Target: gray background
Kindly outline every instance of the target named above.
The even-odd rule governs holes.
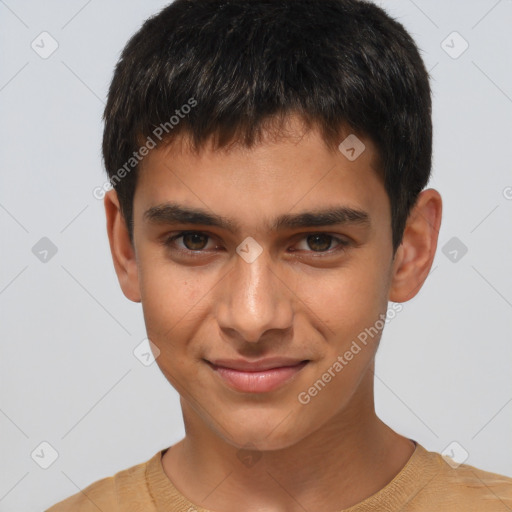
[[[91,192],[105,181],[100,154],[102,108],[115,63],[125,42],[144,20],[167,3],[162,1],[26,1],[0,0],[0,83],[1,133],[0,215],[1,241],[0,288],[1,335],[0,470],[0,511],[39,511],[105,476],[149,459],[155,452],[178,441],[184,434],[178,398],[155,364],[146,367],[132,353],[145,336],[141,307],[126,300],[119,289],[108,248],[102,203]],[[386,327],[377,359],[376,402],[379,416],[399,432],[418,441],[431,450],[441,452],[455,440],[468,454],[467,463],[512,477],[512,343],[512,241],[512,69],[512,1],[385,0],[381,4],[406,25],[419,44],[432,77],[435,135],[434,169],[431,183],[444,198],[444,217],[433,272],[417,297]],[[51,50],[51,40],[39,35],[45,30],[58,42],[58,49],[45,60],[30,46],[34,40],[39,52]],[[51,240],[58,252],[44,256],[45,237]],[[52,453],[45,440],[59,456],[46,470]],[[460,56],[466,40],[470,47]]]

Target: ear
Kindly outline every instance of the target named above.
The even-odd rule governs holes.
[[[394,260],[389,299],[394,302],[406,302],[417,294],[424,282],[430,270],[436,251],[442,213],[442,200],[440,194],[435,189],[427,189],[420,193],[415,205],[409,215],[404,232],[402,242],[398,248]]]
[[[135,302],[141,302],[135,251],[130,239],[126,223],[121,211],[117,194],[115,190],[110,190],[105,194],[104,201],[107,223],[107,230],[111,252],[115,269],[122,291],[127,298]]]

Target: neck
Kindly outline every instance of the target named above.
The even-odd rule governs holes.
[[[185,404],[183,409],[187,434],[185,438],[166,452],[162,461],[165,472],[174,484],[190,501],[210,510],[229,512],[239,512],[241,500],[247,512],[267,510],[289,512],[308,510],[341,510],[356,504],[377,492],[390,482],[403,467],[414,451],[414,444],[389,428],[375,414],[373,399],[373,372],[366,377],[371,389],[367,400],[361,400],[361,396],[355,396],[347,406],[319,429],[297,443],[283,449],[261,452],[242,452],[249,458],[241,460],[241,452],[209,429]]]

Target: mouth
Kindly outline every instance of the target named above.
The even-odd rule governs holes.
[[[226,384],[230,387],[238,391],[246,393],[263,393],[275,390],[283,386],[292,380],[310,361],[308,360],[296,360],[280,358],[275,358],[251,362],[243,360],[219,360],[211,361],[205,360],[217,376]]]

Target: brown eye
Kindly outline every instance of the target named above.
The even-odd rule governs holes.
[[[207,235],[195,233],[187,233],[182,235],[183,243],[187,249],[195,251],[204,249],[207,244],[209,238]]]
[[[322,252],[328,250],[331,246],[332,240],[332,236],[324,234],[315,234],[307,236],[307,241],[308,245],[313,251],[318,252]]]

